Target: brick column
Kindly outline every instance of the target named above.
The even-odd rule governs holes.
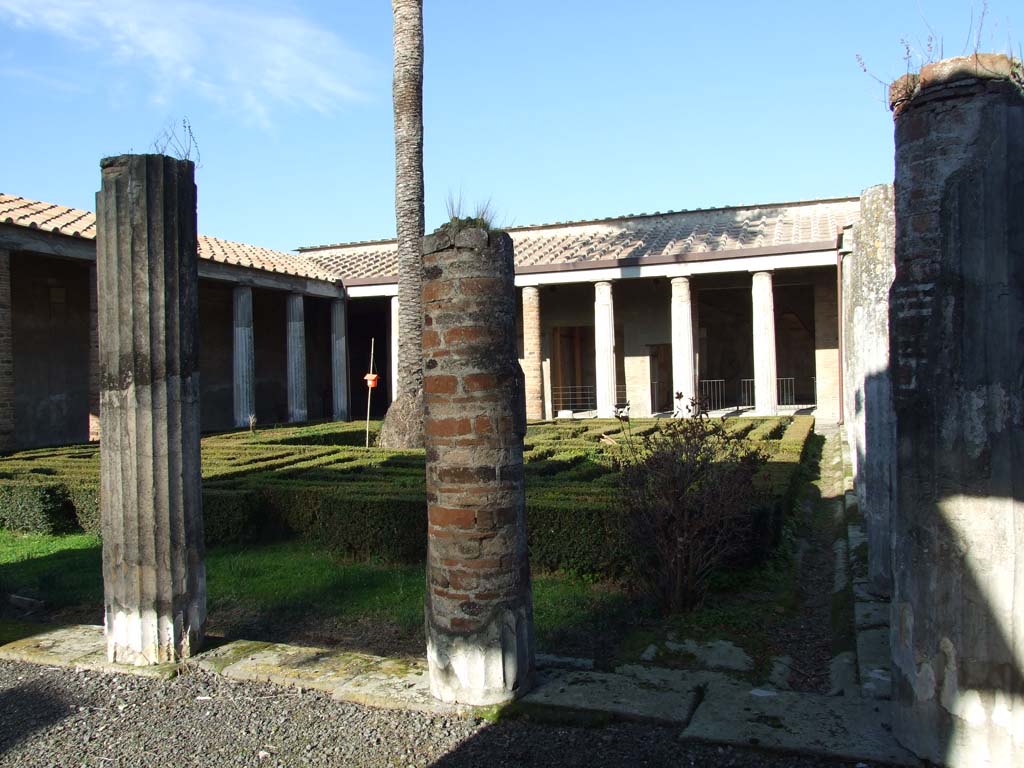
[[[287,313],[287,375],[288,417],[290,422],[303,422],[307,420],[306,354],[305,343],[304,298],[301,294],[288,294],[286,307]]]
[[[816,403],[815,413],[816,423],[827,424],[836,424],[839,419],[839,391],[838,294],[835,276],[830,274],[823,280],[818,280],[813,287],[814,317]]]
[[[398,398],[399,375],[398,358],[399,342],[399,299],[396,295],[390,299],[390,342],[389,346],[390,362],[390,377],[391,401],[394,402]]]
[[[0,249],[0,451],[15,449],[14,371],[14,356],[12,323],[13,319],[12,305],[10,252]]]
[[[687,409],[696,397],[696,382],[694,350],[693,312],[689,279],[684,276],[671,279],[671,328],[672,352],[673,402]]]
[[[255,372],[252,297],[252,289],[247,286],[238,286],[233,289],[233,386],[234,426],[245,427],[249,425],[250,416],[256,413],[255,396]]]
[[[349,421],[349,382],[346,307],[346,299],[332,299],[331,308],[332,399],[332,418],[336,421]]]
[[[752,289],[755,408],[754,414],[758,416],[774,416],[778,413],[777,396],[776,350],[772,275],[768,272],[758,272],[753,275]]]
[[[427,457],[428,543],[426,622],[431,693],[443,701],[485,706],[510,700],[528,691],[534,675],[531,587],[526,534],[522,439],[525,433],[525,400],[515,338],[516,307],[512,239],[505,233],[470,229],[452,236],[444,229],[424,239],[424,368],[425,432]]]
[[[196,193],[193,164],[159,155],[128,155],[102,160],[102,186],[97,196],[97,261],[99,304],[102,442],[100,491],[107,654],[110,661],[139,665],[175,662],[199,650],[207,617],[200,476]]]
[[[596,394],[597,415],[601,418],[613,418],[616,399],[616,367],[613,296],[611,283],[606,281],[595,283],[594,330],[595,358]]]
[[[935,62],[895,83],[890,91],[895,115],[895,275],[890,295],[890,369],[896,425],[896,505],[892,522],[893,582],[892,625],[894,735],[919,756],[937,764],[963,766],[1024,766],[1024,390],[1024,216],[1024,97],[1006,56],[980,55]]]
[[[526,416],[528,420],[540,420],[544,418],[542,359],[541,344],[542,346],[539,287],[527,286],[522,289],[523,346],[524,354],[523,368],[525,380]]]
[[[100,440],[100,374],[99,351],[98,301],[97,290],[97,271],[96,264],[91,264],[89,270],[89,373],[88,379],[89,435],[88,439],[93,442]]]

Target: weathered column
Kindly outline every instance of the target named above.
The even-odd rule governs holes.
[[[390,377],[391,395],[392,403],[396,400],[399,392],[398,388],[399,376],[398,358],[399,344],[399,298],[393,295],[390,302],[390,359],[391,373]]]
[[[10,264],[11,254],[5,250],[0,250],[0,451],[15,448],[14,374],[13,322],[12,306]]]
[[[769,271],[753,273],[752,293],[755,409],[754,414],[758,416],[774,416],[778,413],[777,399],[776,349],[772,276]]]
[[[287,313],[287,379],[288,415],[290,423],[307,421],[306,362],[304,308],[304,297],[300,294],[288,294],[286,307]]]
[[[206,595],[201,498],[196,199],[193,164],[159,155],[128,155],[103,159],[101,191],[97,194],[97,261],[99,305],[102,434],[100,495],[107,653],[109,661],[139,665],[173,662],[194,654],[202,643],[206,616]]]
[[[91,264],[89,270],[89,355],[88,388],[89,425],[88,440],[93,441],[98,441],[101,435],[100,424],[100,379],[99,346],[98,306],[97,285],[97,269],[95,264]]]
[[[1024,765],[1024,293],[1024,97],[1019,79],[1022,65],[993,54],[939,61],[897,81],[890,92],[895,118],[896,270],[890,297],[890,359],[896,426],[897,506],[893,521],[894,586],[892,628],[895,732],[899,740],[920,756],[936,763],[970,767]]]
[[[335,421],[349,421],[349,383],[347,337],[346,303],[345,298],[332,300],[331,307],[332,401],[333,406],[332,416]]]
[[[539,287],[527,286],[522,289],[523,346],[524,356],[523,368],[525,380],[526,416],[527,420],[540,420],[544,418],[542,359],[542,342]]]
[[[595,328],[594,335],[595,353],[596,399],[597,415],[601,418],[613,418],[616,399],[616,372],[614,314],[612,283],[605,281],[595,282],[595,293],[594,316]]]
[[[531,586],[527,544],[523,480],[524,392],[515,341],[515,301],[512,240],[506,233],[469,229],[452,235],[445,228],[424,239],[423,336],[427,498],[429,519],[426,613],[429,670],[432,694],[443,701],[485,706],[511,700],[531,687],[534,671]]]
[[[895,427],[889,373],[889,294],[895,267],[894,241],[895,237],[893,187],[887,183],[867,189],[861,195],[858,221],[850,233],[849,253],[843,257],[843,364],[845,401],[844,417],[855,470],[855,483],[859,508],[865,520],[868,540],[868,573],[871,591],[880,595],[890,595],[892,576],[890,531],[894,491]]]
[[[252,289],[247,286],[238,286],[233,289],[233,387],[234,423],[236,427],[245,427],[250,425],[250,417],[256,413],[255,398],[255,367],[252,298]]]
[[[673,403],[687,409],[696,398],[696,377],[694,367],[693,311],[689,278],[678,277],[671,280],[671,328],[672,350]]]

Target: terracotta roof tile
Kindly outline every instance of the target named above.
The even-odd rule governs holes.
[[[340,276],[319,266],[316,262],[305,257],[203,235],[198,235],[199,257],[207,260],[275,273],[333,282],[337,281]],[[0,223],[11,224],[72,237],[96,239],[95,215],[91,212],[28,199],[0,192]]]
[[[835,199],[626,216],[618,218],[509,228],[515,246],[516,267],[528,267],[654,257],[730,252],[750,248],[797,246],[836,239],[837,231],[855,221],[859,213],[859,198]],[[299,248],[301,253],[324,269],[349,279],[383,279],[397,277],[396,244],[393,240]]]

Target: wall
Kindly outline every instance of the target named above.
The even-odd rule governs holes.
[[[818,423],[835,424],[840,421],[838,311],[838,290],[836,273],[833,269],[818,275],[813,287],[814,301],[814,350],[817,397],[815,416]]]
[[[285,292],[253,288],[253,321],[256,393],[256,414],[258,424],[268,426],[287,423],[287,370]]]
[[[304,314],[306,334],[307,400],[307,416],[309,420],[331,419],[332,415],[333,398],[332,384],[331,337],[330,331],[331,313],[331,303],[329,299],[312,297],[306,297],[304,303]]]
[[[89,439],[89,267],[87,263],[54,259],[32,254],[11,255],[12,322],[14,367],[15,442],[18,448],[84,442]]]
[[[232,285],[206,280],[199,280],[199,319],[200,417],[201,431],[206,432],[233,429],[233,338]]]

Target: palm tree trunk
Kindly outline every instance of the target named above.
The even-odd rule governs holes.
[[[421,245],[424,229],[423,131],[422,106],[423,54],[422,0],[392,0],[394,23],[394,60],[393,93],[396,170],[395,201],[399,279],[398,295],[399,306],[398,390],[396,399],[389,410],[381,432],[380,445],[389,448],[422,447],[422,304],[421,300],[422,268]]]

